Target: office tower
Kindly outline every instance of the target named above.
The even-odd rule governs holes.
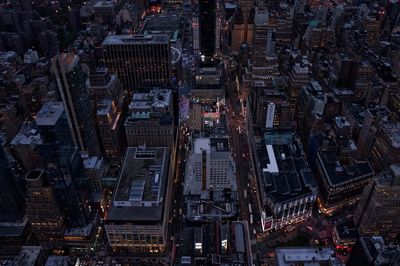
[[[124,92],[121,87],[119,80],[116,75],[111,75],[107,68],[99,68],[90,74],[87,82],[92,98],[96,105],[96,115],[100,137],[99,139],[104,152],[105,157],[110,160],[119,160],[120,156],[124,153],[126,145],[125,136],[123,126],[126,100]]]
[[[155,87],[159,86],[164,87],[170,85],[172,74],[172,65],[170,41],[169,35],[165,34],[158,34],[146,35],[137,34],[133,35],[108,35],[102,44],[104,61],[110,71],[117,75],[121,81],[124,89],[130,97],[135,92],[141,89]]]
[[[70,184],[73,176],[77,176],[79,173],[79,168],[80,158],[74,145],[65,108],[62,102],[46,102],[36,116],[36,125],[41,138],[41,143],[39,144],[37,149],[41,154],[47,174],[47,176],[52,184],[63,183]]]
[[[267,33],[269,29],[269,15],[268,10],[266,10],[256,9],[254,20],[253,53],[253,59],[252,57],[253,64],[262,63],[265,59],[267,39]]]
[[[200,51],[201,55],[205,57],[205,58],[209,58],[213,57],[216,51],[216,23],[217,17],[216,19],[217,0],[199,0],[199,11],[198,15],[199,23],[199,37]]]
[[[81,65],[80,60],[78,55],[71,53],[63,53],[52,58],[52,72],[55,77],[58,89],[64,104],[65,109],[68,117],[73,138],[74,144],[77,147],[83,152],[88,152],[93,155],[96,155],[100,153],[96,130],[94,115],[94,107],[89,95],[86,85],[86,76],[83,71]]]
[[[0,222],[13,221],[21,219],[24,214],[24,207],[25,205],[24,194],[19,184],[13,175],[10,168],[9,163],[4,152],[2,147],[0,145]]]
[[[389,119],[390,113],[386,107],[378,106],[376,107],[367,109],[365,117],[357,141],[357,146],[359,149],[359,153],[365,156],[370,160],[371,164],[375,171],[381,171],[400,160],[400,146],[399,142],[400,132],[400,122],[396,119]]]
[[[312,172],[307,163],[300,140],[294,133],[282,133],[270,132],[264,134],[264,139],[257,153],[258,161],[259,166],[257,170],[259,178],[258,182],[261,196],[261,224],[263,232],[280,229],[292,224],[299,223],[309,218],[312,214],[313,205],[317,197],[317,186]]]
[[[42,247],[51,249],[56,248],[63,248],[63,239],[65,226],[64,225],[63,218],[56,203],[53,192],[46,179],[45,174],[42,170],[32,170],[27,174],[25,178],[27,185],[28,193],[26,210],[28,218],[32,226],[34,232],[37,237],[39,242]]]
[[[400,216],[400,164],[394,164],[390,166],[390,170],[380,174],[365,188],[355,212],[354,217],[355,224],[357,225],[360,235],[365,236],[372,236],[379,235],[388,241],[393,241],[400,233],[400,226],[398,219]]]
[[[111,100],[107,100],[100,101],[97,107],[96,114],[100,136],[100,140],[102,147],[104,151],[104,156],[108,159],[112,161],[119,160],[120,156],[124,153],[126,146],[125,134],[124,129],[124,121],[123,112],[116,102]]]
[[[169,176],[169,166],[170,162],[169,149],[164,147],[151,148],[141,147],[129,147],[126,153],[123,165],[120,172],[119,181],[113,194],[112,204],[105,222],[105,227],[109,243],[113,251],[124,250],[137,253],[157,253],[165,251],[167,242],[168,216],[170,205],[170,194],[172,190],[171,184],[173,176]]]
[[[154,89],[147,93],[134,93],[129,108],[128,115],[125,121],[125,132],[128,146],[132,147],[142,145],[154,147],[168,147],[172,146],[174,142],[175,130],[173,115],[173,98],[171,90],[161,89]]]
[[[289,74],[288,85],[288,92],[290,107],[290,119],[293,120],[295,116],[296,110],[296,104],[298,96],[302,87],[308,83],[309,83],[310,79],[309,74],[309,69],[307,65],[308,61],[306,60],[305,65],[304,62],[295,64]]]
[[[344,160],[341,156],[341,152],[337,144],[332,139],[326,138],[323,144],[317,154],[316,165],[318,170],[317,173],[317,179],[320,191],[319,203],[321,212],[330,215],[344,208],[348,207],[357,203],[362,193],[364,188],[371,180],[374,174],[374,172],[369,163],[365,158],[350,158],[350,160]]]

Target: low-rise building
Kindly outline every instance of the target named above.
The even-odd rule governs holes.
[[[303,221],[312,215],[312,208],[317,196],[317,186],[313,175],[307,163],[303,149],[299,139],[294,133],[278,133],[273,132],[265,134],[257,155],[259,167],[258,172],[258,185],[261,197],[262,208],[261,211],[262,228],[264,232],[281,229],[289,225],[298,223]]]
[[[329,247],[289,247],[285,248],[276,248],[276,265],[279,266],[304,265],[325,265],[339,266],[344,265],[336,260],[335,256],[335,252],[333,248]]]
[[[320,192],[319,199],[320,211],[329,215],[345,207],[347,207],[358,202],[364,188],[371,180],[374,174],[374,172],[367,160],[361,158],[357,159],[346,160],[340,159],[340,152],[334,142],[332,145],[322,146],[318,152],[316,160],[317,174],[317,179]]]
[[[172,189],[167,189],[169,182],[169,167],[170,163],[169,148],[161,147],[129,147],[126,153],[123,165],[121,169],[117,186],[114,193],[112,204],[105,222],[105,227],[109,243],[113,251],[124,249],[136,253],[159,253],[165,250],[167,242],[168,208],[170,194]]]

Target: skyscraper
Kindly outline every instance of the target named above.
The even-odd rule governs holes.
[[[50,185],[55,190],[56,198],[64,214],[73,221],[82,221],[84,219],[79,208],[79,198],[72,180],[80,178],[83,174],[83,167],[81,157],[77,149],[73,144],[71,133],[69,129],[68,118],[65,112],[64,106],[62,102],[46,102],[36,116],[36,123],[42,142],[38,144],[36,149],[40,152],[42,159],[45,172]]]
[[[216,0],[199,0],[199,12],[198,19],[199,17],[200,45],[200,49],[201,55],[204,55],[206,57],[211,57],[214,55],[216,46]]]
[[[100,137],[99,139],[106,158],[112,160],[118,160],[124,151],[126,146],[123,125],[124,115],[126,107],[125,95],[122,89],[119,80],[116,75],[111,75],[107,68],[99,68],[89,75],[88,82],[89,89],[96,106],[96,115]]]
[[[25,203],[23,194],[21,188],[17,182],[17,180],[13,177],[3,150],[0,146],[0,221],[14,221],[23,217],[24,211],[24,207]]]
[[[89,95],[86,85],[86,76],[83,71],[80,62],[79,56],[72,53],[63,53],[52,58],[52,71],[55,77],[56,81],[69,121],[74,143],[81,151],[96,155],[100,153],[96,132],[94,116],[94,107]]]
[[[49,187],[43,171],[41,170],[32,170],[26,175],[25,179],[27,183],[28,194],[26,212],[27,210],[27,215],[40,244],[44,247],[49,248],[63,247],[63,239],[65,226],[64,225],[63,218],[56,203],[53,192],[51,187]]]
[[[390,170],[382,173],[377,177],[365,188],[354,216],[355,223],[358,227],[359,233],[364,236],[372,236],[379,235],[383,237],[387,240],[392,241],[400,234],[400,225],[398,221],[400,214],[400,164],[394,164],[390,166]]]
[[[110,35],[102,42],[104,62],[108,68],[120,78],[124,89],[131,96],[133,92],[143,88],[150,88],[156,86],[167,86],[171,83],[172,71],[172,65],[170,41],[169,35],[165,34],[156,34],[148,35],[137,34],[133,35]]]

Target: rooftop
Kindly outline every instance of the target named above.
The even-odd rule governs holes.
[[[97,105],[96,113],[98,116],[102,116],[106,115],[110,112],[112,105],[112,100],[107,100],[107,99],[105,100],[101,100]]]
[[[110,7],[114,7],[116,5],[116,1],[108,0],[100,0],[99,2],[98,0],[94,6],[94,8]]]
[[[368,161],[354,160],[344,166],[339,160],[335,151],[331,149],[326,149],[318,152],[318,159],[323,168],[324,175],[331,186],[340,186],[352,182],[363,179],[372,177],[374,173]]]
[[[140,34],[136,34],[134,35],[108,35],[105,39],[102,44],[103,46],[112,45],[128,45],[147,44],[145,45],[152,44],[168,44],[169,42],[169,38],[168,34],[154,34],[148,35]]]
[[[320,264],[324,262],[326,263],[333,259],[335,255],[334,249],[329,247],[321,247],[317,248],[313,247],[290,247],[286,248],[276,248],[276,258],[278,266],[288,266],[298,264],[310,266],[324,265],[326,264]]]
[[[169,149],[164,147],[153,148],[145,147],[128,147],[122,169],[119,175],[119,180],[114,193],[113,205],[109,214],[109,219],[140,220],[159,220],[161,216],[165,195],[168,176],[169,154]]]
[[[54,126],[64,111],[64,107],[62,102],[46,102],[41,109],[37,114],[36,119],[36,124],[39,126]]]
[[[263,175],[264,189],[268,196],[276,202],[285,202],[303,195],[313,194],[317,193],[317,187],[312,173],[304,157],[304,154],[299,142],[292,133],[284,133],[280,134],[272,133],[266,133],[264,137],[264,142],[265,146],[261,146],[259,153],[260,162],[263,168]]]
[[[41,246],[23,246],[19,255],[15,259],[13,263],[13,265],[17,265],[32,266],[37,265],[37,260],[42,250]]]
[[[20,131],[19,132],[14,138],[11,143],[11,145],[15,146],[20,145],[26,145],[41,144],[44,142],[43,141],[40,134],[36,128],[34,127],[33,123],[32,123],[26,122],[28,123],[23,124]]]
[[[134,123],[139,121],[139,124],[145,120],[157,121],[162,124],[168,124],[168,125],[172,123],[172,118],[171,114],[173,110],[172,109],[172,94],[171,90],[161,89],[154,89],[147,93],[134,93],[131,102],[129,106],[129,115],[126,120],[126,123]]]
[[[55,256],[51,255],[53,256],[49,256],[46,262],[45,266],[62,266],[69,265],[69,261],[68,256]]]
[[[86,237],[90,236],[91,233],[93,228],[93,224],[91,223],[87,225],[88,226],[77,228],[67,228],[64,235],[67,236],[82,236]]]
[[[389,138],[393,147],[397,149],[400,149],[400,122],[392,120],[391,120],[383,122],[382,124],[382,128]]]

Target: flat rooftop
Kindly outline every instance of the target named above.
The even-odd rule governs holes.
[[[323,169],[324,173],[328,180],[331,186],[339,186],[362,179],[372,177],[374,173],[368,161],[353,161],[345,165],[340,162],[335,152],[329,149],[324,151],[323,150],[318,152],[318,159]]]
[[[146,22],[144,26],[144,30],[153,31],[177,31],[180,29],[181,23],[181,17],[177,15],[173,15],[169,14],[165,15],[163,14],[160,14],[156,15],[148,16]]]
[[[102,44],[103,46],[114,45],[146,44],[168,44],[169,40],[169,35],[167,34],[156,34],[148,35],[140,34],[137,34],[133,35],[108,35],[105,39]]]
[[[20,253],[16,259],[14,260],[13,265],[18,265],[31,266],[36,265],[36,262],[42,250],[41,246],[23,246]]]
[[[264,190],[268,196],[270,198],[276,203],[286,202],[301,196],[310,195],[317,193],[317,186],[313,175],[304,157],[303,149],[295,138],[295,135],[291,133],[284,134],[266,133],[264,137],[264,145],[262,145],[259,151],[259,156],[263,174]]]
[[[99,2],[98,0],[94,6],[94,8],[112,7],[116,6],[116,2],[111,0],[100,0]]]
[[[38,126],[54,126],[64,111],[64,107],[62,102],[48,102],[43,105],[43,106],[39,112],[37,113],[35,121]]]
[[[36,128],[34,127],[33,122],[31,123],[26,123],[22,125],[21,129],[17,135],[14,138],[11,143],[11,145],[16,146],[21,145],[25,145],[42,144],[43,140],[40,134]]]
[[[168,177],[169,155],[169,149],[164,147],[150,148],[138,147],[128,147],[122,168],[119,175],[119,180],[114,193],[113,205],[109,213],[108,219],[125,220],[136,220],[140,221],[151,220],[157,220],[161,219],[163,204],[165,197]]]
[[[329,247],[321,247],[317,248],[311,247],[290,247],[286,248],[276,248],[276,260],[278,266],[282,266],[301,265],[308,266],[327,265],[326,263],[330,260],[334,258],[335,254],[334,249]]]

